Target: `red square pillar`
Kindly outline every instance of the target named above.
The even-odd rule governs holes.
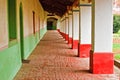
[[[90,53],[90,71],[95,74],[113,74],[114,66],[114,62],[112,50],[112,43],[113,27],[113,23],[112,8],[112,4],[113,4],[112,0],[91,0],[93,1],[92,4],[92,47]]]
[[[73,7],[73,23],[72,32],[73,40],[72,49],[78,49],[79,35],[79,16],[80,12],[79,11],[79,7],[77,6],[78,7]]]
[[[114,67],[113,64],[114,66],[113,53],[109,52],[111,53],[103,52],[95,52],[91,51],[90,54],[90,72],[92,72],[94,74],[113,74],[114,70],[113,69]]]

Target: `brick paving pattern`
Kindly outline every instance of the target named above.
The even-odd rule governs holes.
[[[75,56],[77,56],[77,52],[74,50],[70,49],[70,47],[65,41],[60,34],[56,31],[48,31],[40,42],[37,46],[36,48],[33,52],[29,57],[29,58],[27,59],[31,61],[28,63],[23,63],[22,67],[14,79],[15,80],[120,80],[120,73],[118,69],[118,68],[115,67],[115,73],[113,74],[95,74],[89,73],[89,58],[79,58]]]

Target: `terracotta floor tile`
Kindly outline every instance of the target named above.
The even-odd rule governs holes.
[[[70,47],[65,41],[60,34],[56,31],[48,31],[40,42],[30,56],[29,56],[28,60],[30,60],[30,62],[28,63],[23,63],[23,65],[22,67],[14,79],[15,80],[120,80],[120,71],[119,69],[115,67],[115,73],[113,74],[95,74],[89,73],[89,58],[80,58],[76,57],[77,55],[77,54],[76,50],[74,50],[70,49]]]

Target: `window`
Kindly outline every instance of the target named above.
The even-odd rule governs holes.
[[[33,34],[35,34],[35,12],[33,10]]]
[[[9,36],[9,41],[13,40],[17,38],[17,29],[16,25],[17,27],[16,22],[16,0],[8,0],[8,22]]]

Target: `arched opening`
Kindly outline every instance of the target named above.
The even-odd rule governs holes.
[[[24,59],[24,38],[23,33],[24,35],[23,30],[23,14],[22,3],[20,3],[19,13],[20,25],[20,45],[21,55],[21,59]]]
[[[56,30],[57,28],[56,29],[57,25],[57,20],[59,19],[54,18],[50,17],[52,18],[48,18],[47,21],[47,30]]]

